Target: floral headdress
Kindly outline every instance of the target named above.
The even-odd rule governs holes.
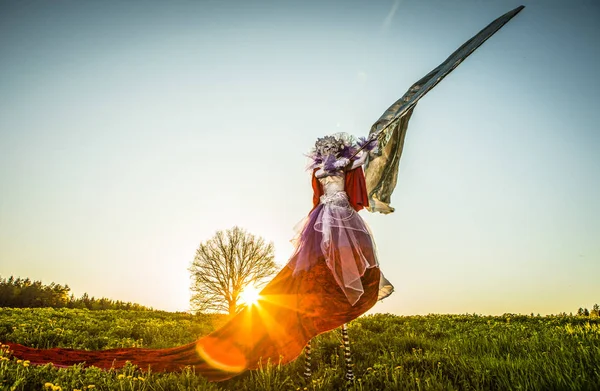
[[[376,146],[376,142],[370,142],[364,138],[361,138],[357,140],[352,136],[346,133],[341,132],[335,134],[329,135],[322,138],[318,138],[315,145],[307,155],[311,160],[308,169],[311,170],[324,163],[324,159],[328,156],[324,156],[322,152],[324,147],[329,146],[337,147],[336,157],[338,158],[342,157],[354,160],[358,158],[356,154],[359,149],[371,150]]]

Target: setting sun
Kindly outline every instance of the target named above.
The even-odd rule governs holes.
[[[241,304],[244,304],[250,306],[257,304],[260,299],[259,289],[253,286],[247,286],[240,294],[240,298]]]

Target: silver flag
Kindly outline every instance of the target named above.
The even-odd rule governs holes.
[[[409,120],[419,99],[434,87],[466,58],[513,17],[525,7],[519,6],[495,20],[451,54],[445,61],[411,86],[403,96],[388,108],[378,120],[372,126],[368,136],[379,138],[379,147],[377,153],[372,153],[365,168],[365,175],[370,204],[367,209],[372,212],[390,213],[395,210],[390,205],[391,195],[397,183],[398,170]]]

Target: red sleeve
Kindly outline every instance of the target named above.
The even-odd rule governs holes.
[[[362,167],[359,167],[346,173],[345,180],[345,190],[349,198],[349,202],[354,209],[358,211],[369,205],[368,195],[366,187],[366,183]]]

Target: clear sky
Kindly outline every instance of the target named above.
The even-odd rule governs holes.
[[[452,313],[556,313],[600,303],[600,139],[599,124],[600,6],[597,1],[506,0],[414,1],[145,1],[0,1],[0,273],[69,285],[77,296],[83,293],[134,302],[166,310],[188,310],[189,267],[198,245],[219,230],[238,225],[275,243],[277,261],[283,266],[292,252],[293,228],[311,209],[311,188],[305,155],[319,136],[344,130],[357,136],[366,135],[373,122],[414,83],[495,18],[523,3],[527,7],[419,102],[409,125],[391,216],[362,213],[374,232],[382,269],[397,291],[371,311],[401,314]]]

